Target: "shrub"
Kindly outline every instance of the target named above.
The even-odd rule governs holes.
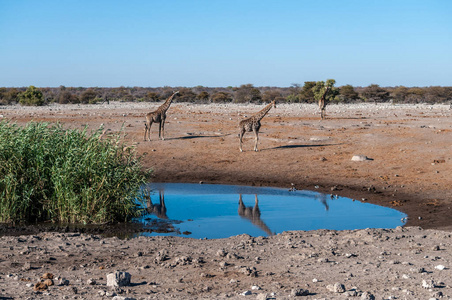
[[[29,86],[26,91],[22,92],[18,94],[19,102],[21,105],[34,106],[42,106],[44,103],[43,94],[40,90],[33,86]]]
[[[43,221],[70,223],[98,223],[125,221],[132,217],[139,215],[135,201],[141,185],[146,182],[148,172],[143,172],[140,162],[133,147],[125,147],[119,140],[119,136],[113,138],[101,139],[102,127],[88,136],[87,130],[64,130],[60,124],[41,123],[31,122],[24,127],[0,121],[0,222]]]

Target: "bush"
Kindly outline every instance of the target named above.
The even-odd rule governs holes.
[[[140,158],[137,158],[133,148],[124,146],[118,138],[101,139],[102,132],[101,128],[88,136],[87,130],[65,130],[58,124],[38,123],[32,122],[24,127],[0,121],[0,222],[43,221],[70,223],[98,223],[125,221],[132,217],[139,215],[135,201],[141,185],[146,182],[148,172],[141,171]]]
[[[21,105],[34,106],[40,106],[44,105],[43,93],[40,90],[33,86],[29,86],[29,88],[25,91],[18,94],[19,102]]]

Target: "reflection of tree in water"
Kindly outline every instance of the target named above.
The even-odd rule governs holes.
[[[151,195],[147,201],[147,207],[146,209],[149,214],[153,214],[157,216],[158,218],[163,219],[168,219],[168,217],[166,214],[166,208],[164,200],[164,191],[160,190],[159,191],[159,204],[153,204],[151,199]]]
[[[240,194],[239,197],[239,202],[238,213],[240,216],[249,220],[255,225],[257,226],[264,231],[269,235],[273,235],[274,234],[270,229],[260,218],[261,213],[258,204],[258,198],[256,194],[255,197],[255,203],[254,207],[249,206],[249,207],[245,206],[242,200],[242,194]]]

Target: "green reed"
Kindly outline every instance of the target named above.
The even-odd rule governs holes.
[[[120,135],[101,139],[102,128],[88,134],[86,126],[84,130],[68,130],[57,124],[31,122],[23,127],[3,121],[0,125],[0,222],[45,221],[68,223],[90,223],[97,224],[109,222],[126,221],[141,214],[135,200],[139,199],[140,186],[145,183],[150,172],[144,172],[134,148],[125,146],[121,141]]]

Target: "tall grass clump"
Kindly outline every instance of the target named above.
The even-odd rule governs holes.
[[[23,222],[48,221],[64,223],[90,223],[97,224],[110,222],[125,221],[140,214],[135,201],[140,190],[140,186],[145,183],[149,172],[144,172],[133,147],[125,147],[118,136],[101,140],[102,128],[88,135],[86,126],[84,130],[66,130],[59,124],[31,122],[23,127],[3,121],[0,125],[0,222]]]

